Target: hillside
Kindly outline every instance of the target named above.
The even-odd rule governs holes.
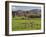
[[[18,16],[22,16],[26,15],[24,16],[36,15],[41,15],[41,10],[39,9],[31,9],[33,10],[24,11],[20,10],[16,11],[12,11],[12,15],[13,15],[16,16],[14,15]]]

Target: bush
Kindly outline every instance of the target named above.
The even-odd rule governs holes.
[[[28,18],[40,18],[42,16],[40,15],[32,15],[28,16]]]

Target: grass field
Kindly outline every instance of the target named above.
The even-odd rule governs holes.
[[[24,19],[19,19],[23,17],[15,17],[13,18],[12,16],[12,31],[16,31],[23,30],[36,30],[41,29],[41,19],[39,18],[31,18],[30,20]]]

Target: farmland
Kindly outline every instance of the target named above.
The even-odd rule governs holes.
[[[27,19],[26,20],[27,16],[26,18],[23,16],[22,17],[14,16],[16,17],[12,17],[12,31],[16,31],[23,30],[37,30],[41,29],[41,19],[39,18],[33,18]],[[24,20],[23,18],[24,18],[25,18]]]
[[[25,10],[27,11],[22,10],[12,11],[12,31],[16,31],[23,30],[21,31],[26,30],[37,30],[41,29],[41,10],[39,9],[34,9],[30,10]]]

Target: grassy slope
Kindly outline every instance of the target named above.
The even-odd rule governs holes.
[[[21,30],[37,30],[41,28],[40,24],[41,26],[40,21],[41,21],[40,18],[33,18],[30,20],[20,20],[22,19],[18,20],[15,20],[16,17],[12,19],[12,31]],[[19,19],[19,17],[16,18]],[[21,16],[20,18],[22,18]]]

